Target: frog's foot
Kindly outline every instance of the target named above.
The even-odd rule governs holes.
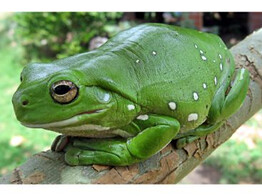
[[[126,139],[121,138],[107,139],[94,139],[78,138],[73,141],[66,149],[65,160],[69,165],[87,165],[94,164],[107,165],[118,166],[129,165],[139,161],[142,159],[137,158],[130,153],[127,146]]]
[[[232,83],[232,87],[228,92],[227,86],[223,86],[223,85],[219,88],[215,95],[210,108],[207,120],[208,122],[213,124],[220,121],[224,120],[228,118],[233,114],[240,108],[246,97],[248,89],[250,77],[249,79],[249,73],[246,69],[242,68],[236,72],[236,76]]]
[[[191,135],[188,135],[178,139],[175,142],[176,147],[179,149],[185,147],[187,144],[192,142],[200,138],[201,137],[209,134],[212,133],[220,128],[223,123],[223,121],[222,121],[218,123],[213,125],[202,125],[195,129],[191,131],[190,130]]]
[[[184,147],[188,144],[200,138],[199,136],[187,136],[182,138],[181,138],[177,140],[175,144],[176,146],[176,148],[180,149]]]
[[[68,144],[69,144],[71,137],[69,136],[64,135],[60,135],[56,137],[51,146],[51,150],[55,152],[59,152],[63,151]]]
[[[250,79],[249,72],[245,69],[243,68],[239,70],[238,71],[237,73],[231,89],[226,96],[223,106],[221,110],[221,118],[224,119],[228,118],[229,117],[233,114],[240,108],[246,97],[248,90]]]

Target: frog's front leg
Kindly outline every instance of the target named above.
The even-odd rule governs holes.
[[[180,126],[179,122],[172,118],[165,116],[155,115],[143,115],[139,117],[142,117],[134,121],[139,127],[142,131],[132,138],[124,139],[126,138],[99,139],[95,139],[79,138],[74,139],[73,143],[66,148],[65,161],[70,165],[81,165],[100,164],[105,165],[120,166],[129,165],[146,159],[150,157],[165,147],[175,137],[179,130]]]
[[[249,84],[250,76],[249,78],[249,73],[246,69],[242,68],[242,69],[238,71],[234,80],[232,87],[226,95],[227,86],[221,86],[216,93],[210,109],[206,123],[193,130],[189,131],[185,137],[178,138],[176,142],[176,148],[182,148],[187,144],[201,137],[211,133],[219,129],[219,127],[223,124],[225,119],[229,117],[237,111],[243,103],[247,93]]]

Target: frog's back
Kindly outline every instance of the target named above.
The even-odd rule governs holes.
[[[132,86],[136,86],[137,102],[144,108],[144,112],[160,114],[172,116],[180,122],[182,131],[194,128],[203,123],[207,116],[216,89],[223,83],[227,82],[234,70],[234,62],[230,53],[224,44],[218,36],[187,29],[165,25],[157,24],[146,24],[131,29],[121,33],[100,49],[124,55],[132,64],[122,65],[131,70],[135,73]]]

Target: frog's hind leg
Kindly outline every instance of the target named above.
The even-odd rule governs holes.
[[[207,120],[204,124],[193,130],[189,131],[187,135],[180,137],[182,138],[177,138],[176,145],[177,148],[181,148],[185,146],[185,145],[198,139],[201,137],[211,133],[219,129],[225,119],[226,119],[236,112],[240,107],[244,101],[248,90],[249,82],[250,78],[249,77],[249,73],[246,69],[242,69],[238,71],[234,80],[232,87],[227,94],[227,86],[223,85],[219,88],[215,95],[212,103],[209,112]]]
[[[93,139],[79,138],[73,139],[72,144],[67,147],[65,157],[66,162],[71,165],[82,165],[97,164],[119,166],[129,165],[146,159],[150,157],[162,149],[168,144],[169,144],[179,131],[180,125],[177,120],[167,116],[165,116],[150,114],[152,115],[143,115],[139,117],[142,117],[133,121],[137,126],[142,131],[135,136],[127,139],[123,138],[102,139]]]
[[[176,147],[178,148],[182,148],[189,143],[190,143],[198,139],[203,136],[207,135],[219,129],[219,128],[223,123],[223,121],[222,121],[212,125],[206,124],[208,125],[202,125],[195,129],[190,131],[186,136],[184,136],[176,138],[174,139],[178,139],[175,142]]]

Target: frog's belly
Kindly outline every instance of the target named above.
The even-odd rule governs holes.
[[[114,137],[119,136],[126,138],[133,136],[129,133],[121,129],[111,129],[108,127],[103,127],[99,125],[96,125],[91,124],[87,125],[83,125],[75,127],[74,127],[54,128],[50,130],[61,133],[65,135],[80,137],[95,138],[110,138]]]

